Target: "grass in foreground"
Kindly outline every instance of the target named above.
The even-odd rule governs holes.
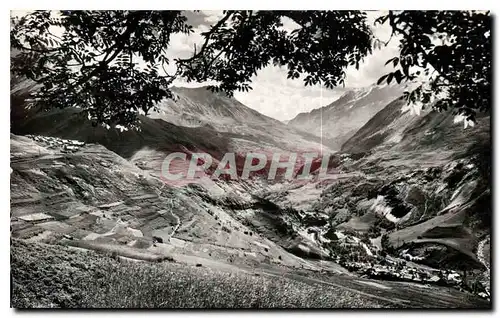
[[[385,305],[352,292],[318,284],[299,282],[291,279],[252,275],[244,272],[219,271],[203,267],[195,267],[174,263],[153,263],[126,261],[121,261],[90,251],[78,251],[66,247],[24,242],[19,240],[11,240],[11,306],[17,308],[179,308],[377,308]]]

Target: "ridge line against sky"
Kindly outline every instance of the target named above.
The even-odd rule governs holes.
[[[235,91],[235,98],[245,105],[265,115],[281,121],[286,121],[292,119],[301,113],[326,106],[337,99],[349,90],[371,86],[383,75],[390,70],[385,67],[385,62],[392,57],[399,55],[398,48],[398,41],[395,37],[383,49],[373,49],[373,53],[367,56],[360,64],[359,70],[349,66],[346,72],[345,88],[340,86],[333,89],[322,88],[318,85],[305,87],[302,78],[294,80],[288,79],[286,67],[273,66],[271,65],[259,71],[252,79],[251,87],[254,89],[246,93]],[[201,33],[208,31],[210,26],[215,24],[223,15],[222,10],[216,11],[198,10],[200,11],[183,11],[189,22],[193,27],[194,33],[188,35],[180,33],[171,34],[170,43],[167,52],[171,61],[175,58],[186,58],[192,56],[195,44],[200,45],[205,41]],[[387,24],[374,26],[374,22],[376,18],[384,14],[384,11],[367,11],[367,23],[372,29],[374,37],[384,42],[390,39],[391,29]],[[187,87],[196,87],[205,86],[211,83],[188,83],[182,79],[177,79],[172,86]],[[283,29],[291,31],[299,26],[289,18],[282,18]],[[11,10],[11,16],[22,16],[30,12],[22,10]],[[171,63],[165,68],[168,73],[173,74],[176,68],[175,64]],[[139,64],[141,64],[140,58],[136,57]],[[53,30],[56,34],[59,30]]]
[[[322,95],[320,85],[305,87],[302,79],[291,80],[287,78],[286,67],[269,66],[261,70],[252,79],[251,87],[254,89],[249,92],[235,92],[235,98],[247,106],[265,115],[281,121],[286,121],[292,119],[300,113],[306,112],[326,106],[336,100],[348,90],[370,86],[389,70],[384,65],[388,59],[399,54],[397,39],[393,38],[386,47],[379,49],[374,49],[372,54],[366,57],[357,71],[354,67],[347,68],[346,86],[332,89],[322,88]],[[195,33],[188,36],[180,34],[172,35],[170,49],[172,56],[188,57],[192,54],[194,45],[203,42],[202,32],[208,31],[210,25],[215,24],[223,15],[222,11],[214,11],[200,10],[199,12],[185,11],[189,23],[193,26]],[[384,11],[366,11],[368,24],[372,29],[374,36],[384,42],[390,39],[391,29],[387,24],[374,26],[375,19],[384,14]],[[208,83],[188,83],[180,79],[175,82],[174,86],[191,87],[199,87]],[[290,19],[283,18],[283,28],[291,31],[299,26]]]

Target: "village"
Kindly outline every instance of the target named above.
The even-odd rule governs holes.
[[[349,259],[346,255],[357,255],[355,254],[343,254],[343,256],[335,256],[335,261],[350,271],[359,274],[361,277],[374,279],[412,282],[431,285],[447,286],[470,292],[488,300],[490,299],[490,289],[481,282],[477,280],[470,281],[455,270],[441,269],[437,269],[419,265],[412,262],[413,258],[405,250],[400,253],[399,258],[392,257],[388,255],[383,256],[378,253],[373,253],[372,257],[353,260]],[[366,245],[362,242],[357,242],[362,249],[366,251]]]

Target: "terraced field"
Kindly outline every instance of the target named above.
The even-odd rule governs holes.
[[[244,185],[212,184],[202,191],[197,187],[173,188],[163,185],[153,171],[144,170],[99,145],[85,145],[76,152],[62,153],[25,137],[11,136],[11,211],[13,306],[18,307],[211,307],[291,307],[362,308],[367,307],[488,308],[490,303],[470,294],[452,288],[395,282],[369,280],[352,275],[335,262],[299,257],[289,252],[300,237],[286,241],[279,220],[280,208],[245,194],[248,189]]]
[[[242,223],[244,219],[238,220],[236,212],[223,209],[213,199],[220,193],[219,199],[224,200],[229,190],[238,198],[239,188],[223,189],[212,183],[212,201],[207,202],[204,194],[197,187],[173,188],[164,185],[152,171],[143,170],[100,145],[86,145],[77,152],[65,154],[45,148],[40,144],[25,137],[12,136],[11,183],[11,237],[37,242],[55,243],[62,242],[66,244],[101,250],[108,250],[131,257],[156,259],[177,254],[218,260],[228,263],[238,262],[252,264],[269,263],[273,262],[297,268],[317,268],[307,261],[289,253],[281,247]],[[340,267],[333,263],[321,266],[338,272]],[[244,202],[249,199],[239,198]]]

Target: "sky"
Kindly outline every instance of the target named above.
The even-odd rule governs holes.
[[[394,38],[387,46],[381,49],[374,50],[372,54],[366,57],[357,70],[353,67],[347,69],[346,73],[345,88],[339,87],[328,89],[320,85],[304,87],[302,79],[291,80],[287,78],[286,67],[269,66],[261,70],[252,78],[251,91],[247,92],[235,92],[235,98],[247,106],[254,109],[267,116],[283,121],[290,120],[300,113],[310,111],[327,105],[337,99],[347,90],[369,86],[375,83],[380,77],[390,70],[384,65],[388,59],[398,55],[398,42]],[[199,47],[204,40],[201,33],[209,30],[210,25],[215,24],[223,15],[222,11],[207,11],[201,10],[197,12],[187,11],[183,12],[188,19],[188,23],[192,25],[195,32],[189,35],[181,34],[173,34],[170,39],[170,46],[166,49],[171,61],[176,57],[185,58],[190,57],[193,53],[195,43]],[[381,11],[367,11],[368,25],[372,27],[374,36],[385,43],[390,37],[390,28],[387,24],[374,26],[374,20],[385,13]],[[193,87],[203,86],[210,83],[188,83],[179,79],[174,82],[174,86]],[[291,31],[299,26],[289,19],[283,19],[283,28]],[[173,62],[165,69],[170,73],[175,73],[175,66]],[[11,15],[23,16],[27,11],[11,11]],[[57,33],[57,29],[52,31]]]
[[[346,88],[338,87],[332,90],[318,85],[305,87],[301,79],[294,80],[288,79],[286,69],[275,66],[269,66],[261,70],[252,79],[251,85],[253,89],[249,92],[235,92],[235,98],[247,106],[256,110],[270,117],[283,121],[291,119],[301,112],[308,112],[316,108],[326,106],[341,96],[346,90],[369,86],[376,82],[379,77],[387,73],[388,69],[384,64],[389,58],[398,55],[398,42],[393,39],[386,47],[376,50],[361,63],[358,71],[353,67],[346,70]],[[194,27],[195,33],[188,36],[177,34],[172,37],[168,53],[174,56],[191,57],[195,43],[202,43],[203,39],[200,33],[208,30],[209,26],[215,24],[222,15],[222,11],[203,11],[197,12],[185,12],[189,23]],[[384,13],[380,11],[367,11],[368,24],[372,27],[375,37],[385,42],[390,38],[390,28],[387,24],[374,26],[374,20]],[[176,86],[195,87],[205,85],[198,83],[187,83],[179,79],[175,84]],[[283,20],[284,28],[292,31],[296,25],[292,20]]]

